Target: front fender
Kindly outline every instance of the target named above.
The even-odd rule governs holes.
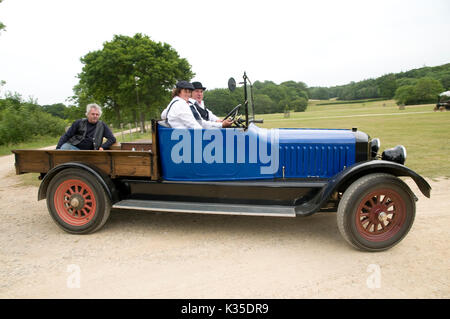
[[[98,180],[105,190],[107,195],[113,203],[119,200],[116,188],[110,177],[102,172],[102,171],[91,165],[85,163],[77,162],[69,162],[56,166],[47,172],[40,185],[38,192],[38,200],[46,199],[47,189],[49,184],[52,178],[59,172],[65,169],[70,168],[79,168],[85,170],[92,175]]]
[[[342,171],[331,179],[329,186],[335,189],[343,186],[347,186],[361,176],[373,173],[387,173],[396,176],[407,176],[413,179],[424,196],[430,198],[431,187],[426,180],[414,171],[403,165],[393,162],[382,160],[374,160],[358,163],[353,165],[347,169]]]
[[[333,193],[337,191],[344,192],[348,186],[362,176],[374,173],[387,173],[396,176],[407,176],[412,178],[425,197],[430,198],[431,187],[426,180],[414,171],[403,165],[393,162],[382,160],[374,160],[370,161],[360,162],[351,166],[337,174],[328,180],[328,182],[311,202],[296,207],[296,214],[306,216],[318,211],[322,207],[329,201]]]

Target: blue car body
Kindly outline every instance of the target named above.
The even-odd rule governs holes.
[[[237,128],[229,129],[189,129],[183,130],[170,128],[159,125],[158,130],[160,157],[162,165],[162,179],[169,181],[222,181],[255,180],[281,178],[329,178],[355,163],[356,153],[356,134],[352,130],[336,129],[265,129],[251,124],[247,130]]]

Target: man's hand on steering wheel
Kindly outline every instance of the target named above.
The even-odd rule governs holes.
[[[240,104],[236,106],[224,117],[222,126],[223,128],[228,127],[232,127],[233,124],[236,127],[242,127],[240,120],[239,109],[240,111],[241,104]]]
[[[234,121],[230,119],[226,119],[222,121],[222,128],[226,128],[231,127],[234,122]]]

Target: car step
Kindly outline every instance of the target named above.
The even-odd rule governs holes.
[[[294,217],[296,216],[294,207],[290,206],[270,205],[256,205],[234,204],[210,203],[200,203],[184,202],[168,201],[146,200],[141,200],[129,199],[120,201],[114,204],[111,208],[119,209],[142,210],[164,212],[191,213],[216,214],[238,215],[259,216]]]

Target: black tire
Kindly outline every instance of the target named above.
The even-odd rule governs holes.
[[[354,182],[344,193],[338,207],[337,218],[338,227],[342,235],[347,242],[358,249],[369,251],[381,251],[389,249],[401,241],[409,231],[413,223],[415,216],[415,196],[407,185],[401,180],[393,175],[381,173],[377,173],[362,177]]]
[[[51,180],[47,189],[47,206],[50,214],[57,225],[68,233],[77,234],[85,234],[92,233],[98,230],[105,224],[109,217],[111,206],[111,202],[100,182],[90,173],[84,170],[75,168],[69,168],[61,171]]]

